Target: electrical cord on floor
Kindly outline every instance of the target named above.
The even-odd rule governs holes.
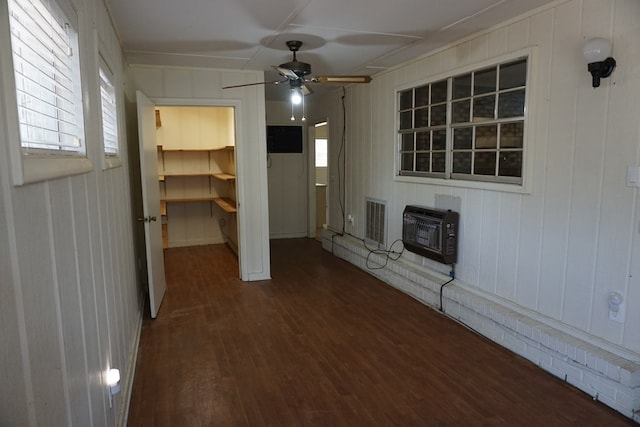
[[[370,248],[365,240],[357,236],[350,233],[343,233],[348,235],[362,242],[364,247],[369,251],[368,256],[367,254],[365,265],[370,270],[375,270],[384,269],[387,265],[389,260],[397,261],[401,257],[405,249],[403,244],[402,249],[400,252],[393,250],[393,248],[398,242],[402,243],[402,239],[398,239],[393,242],[390,246],[388,250],[384,249],[374,248]],[[375,254],[384,256],[384,264],[376,264],[375,266],[370,263],[372,263],[371,256]]]
[[[451,283],[455,280],[455,264],[451,264],[451,269],[450,273],[451,279],[441,285],[440,288],[439,294],[440,300],[440,305],[439,310],[443,313],[444,313],[443,306],[443,288],[447,285]]]

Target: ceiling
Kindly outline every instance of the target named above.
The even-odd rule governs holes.
[[[205,67],[246,70],[265,70],[265,81],[282,80],[271,67],[292,60],[285,41],[298,39],[304,43],[298,54],[298,60],[312,64],[312,76],[335,75],[372,75],[442,46],[555,0],[267,0],[106,0],[120,38],[127,61],[132,64],[144,64]],[[266,100],[284,99],[286,92],[281,86],[266,85]],[[329,85],[313,85],[314,94]]]

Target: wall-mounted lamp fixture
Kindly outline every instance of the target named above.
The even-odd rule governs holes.
[[[584,56],[588,64],[588,70],[592,76],[592,85],[594,88],[600,86],[600,79],[603,78],[609,77],[615,68],[616,67],[616,63],[615,59],[611,57],[611,44],[608,39],[600,38],[594,38],[589,40],[584,44],[583,51]]]
[[[118,393],[119,393],[121,389],[120,384],[120,373],[118,369],[113,368],[108,371],[106,375],[106,382],[109,388],[109,404],[112,408],[113,396]]]

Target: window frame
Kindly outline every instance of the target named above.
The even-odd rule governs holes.
[[[7,1],[0,9],[0,68],[2,76],[0,82],[0,95],[4,100],[4,118],[6,122],[5,138],[8,142],[12,176],[14,185],[20,185],[89,172],[93,169],[93,165],[88,156],[87,132],[89,128],[88,113],[87,80],[81,77],[79,85],[83,101],[80,107],[83,114],[81,125],[83,137],[83,149],[81,153],[60,152],[53,150],[25,150],[22,146],[20,131],[15,75],[13,63],[13,54],[10,29],[9,5]],[[51,0],[55,5],[71,22],[77,38],[80,76],[87,76],[86,72],[89,68],[87,60],[89,58],[87,40],[84,34],[88,34],[85,19],[84,11],[72,4],[70,0]]]
[[[535,108],[535,75],[533,71],[536,63],[536,47],[533,46],[464,66],[420,80],[404,84],[395,88],[394,121],[394,181],[402,182],[441,185],[455,187],[485,189],[499,191],[521,193],[531,193],[531,182],[533,151],[533,120]],[[452,84],[447,84],[446,149],[446,165],[444,173],[432,172],[427,172],[408,175],[401,173],[401,143],[402,134],[400,130],[400,93],[404,91],[443,81],[449,81],[458,76],[513,62],[519,59],[526,59],[526,73],[524,111],[522,118],[524,124],[523,139],[521,179],[516,180],[508,178],[499,180],[487,175],[465,175],[454,174],[452,160],[453,152],[452,131],[456,126],[452,121]],[[512,121],[508,119],[497,119],[487,123]]]

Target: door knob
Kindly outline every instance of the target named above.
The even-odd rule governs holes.
[[[137,221],[142,222],[153,222],[157,221],[157,217],[155,216],[149,216],[147,217],[139,217],[138,216]]]

